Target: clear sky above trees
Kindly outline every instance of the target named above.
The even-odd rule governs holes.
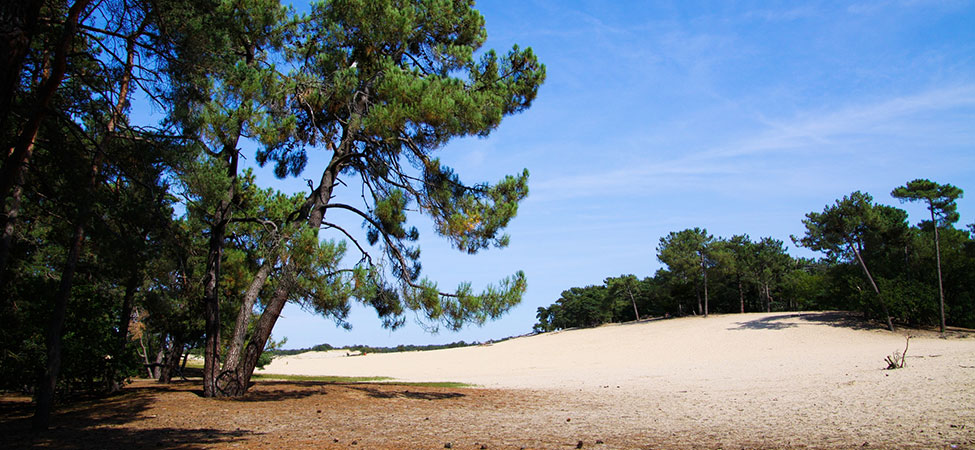
[[[548,69],[548,77],[530,111],[508,118],[490,138],[454,141],[438,154],[469,182],[492,181],[526,167],[531,172],[530,193],[509,228],[511,246],[469,257],[434,237],[431,224],[420,219],[424,272],[447,287],[468,279],[476,289],[523,269],[529,285],[523,303],[502,319],[479,328],[429,335],[412,323],[393,333],[382,329],[374,311],[356,308],[350,315],[352,332],[289,305],[275,330],[275,338],[287,336],[289,349],[323,343],[388,345],[495,339],[530,332],[537,307],[551,304],[567,287],[601,283],[607,277],[628,273],[649,276],[660,266],[654,254],[659,238],[672,231],[701,226],[716,235],[770,236],[788,242],[789,234],[802,234],[802,217],[857,189],[872,194],[876,201],[906,209],[913,224],[927,218],[922,204],[901,204],[887,194],[906,180],[924,178],[975,190],[975,76],[975,5],[965,2],[872,2],[771,7],[759,3],[705,4],[685,2],[536,1],[479,3],[489,36],[485,48],[508,49],[513,44],[531,46]],[[308,189],[303,179],[275,182],[270,167],[257,171],[260,183],[291,191]],[[975,201],[965,197],[958,202],[961,227],[975,221]],[[810,252],[789,247],[792,253],[812,257]]]

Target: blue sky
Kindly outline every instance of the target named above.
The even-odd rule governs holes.
[[[548,78],[531,110],[507,119],[489,138],[453,141],[437,154],[468,182],[494,181],[528,167],[531,192],[509,229],[511,246],[471,256],[459,253],[434,235],[426,218],[411,218],[421,229],[424,273],[448,291],[461,281],[472,281],[475,290],[523,269],[529,280],[524,302],[498,321],[456,332],[428,333],[409,316],[407,326],[395,332],[382,329],[373,310],[354,307],[351,332],[289,304],[275,328],[274,338],[288,337],[287,349],[323,343],[384,345],[482,341],[531,332],[537,307],[550,305],[567,288],[601,283],[607,277],[631,273],[644,277],[656,272],[655,248],[661,236],[689,227],[702,227],[718,237],[746,233],[755,238],[770,236],[785,241],[795,255],[812,256],[788,241],[791,234],[802,234],[802,216],[858,189],[872,194],[877,201],[908,209],[913,223],[924,218],[921,206],[902,205],[888,195],[893,188],[915,178],[927,178],[969,190],[969,197],[958,202],[963,225],[975,222],[975,93],[975,1],[782,2],[481,1],[489,37],[486,47],[504,52],[514,44],[532,47],[547,66]],[[260,182],[291,191],[305,188],[302,180],[277,181],[266,171],[260,171]],[[319,168],[314,157],[304,178]]]

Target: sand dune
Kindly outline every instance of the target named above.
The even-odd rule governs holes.
[[[473,424],[491,424],[499,435],[524,436],[525,430],[567,430],[580,435],[603,436],[612,448],[717,448],[975,448],[975,336],[953,333],[943,340],[937,333],[913,330],[891,332],[864,324],[845,313],[775,313],[693,317],[565,331],[513,339],[491,345],[435,351],[343,357],[309,354],[276,359],[265,372],[287,374],[361,376],[386,376],[405,381],[456,381],[519,392],[533,403],[505,410],[452,410],[445,429]],[[913,334],[904,369],[886,370],[885,356],[904,349],[906,334]]]
[[[275,359],[264,371],[268,373],[310,375],[385,376],[404,381],[457,381],[488,387],[513,388],[597,388],[608,385],[636,388],[647,386],[685,388],[707,385],[713,388],[721,384],[838,381],[846,381],[869,375],[882,375],[883,357],[904,348],[907,331],[892,333],[882,329],[866,327],[846,313],[760,313],[684,318],[563,331],[513,339],[489,345],[454,349],[345,357],[345,351],[312,352]],[[911,339],[907,362],[913,373],[944,370],[952,366],[975,366],[975,339],[941,339],[935,334],[926,332]],[[969,376],[975,380],[975,370],[970,370]]]

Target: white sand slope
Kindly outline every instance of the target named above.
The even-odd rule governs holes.
[[[905,332],[893,333],[879,329],[866,329],[846,313],[758,313],[752,314],[693,317],[565,331],[513,339],[491,345],[442,350],[345,357],[345,351],[313,352],[275,359],[263,372],[279,374],[358,376],[385,376],[404,381],[457,381],[488,387],[513,388],[598,388],[602,386],[647,387],[686,389],[724,384],[757,383],[789,383],[852,380],[867,374],[883,376],[884,357],[905,347]],[[906,364],[932,376],[948,368],[959,369],[975,383],[975,369],[965,369],[958,366],[975,366],[975,338],[940,339],[936,334],[924,333],[912,338]]]
[[[459,381],[490,388],[522,390],[531,403],[495,411],[450,409],[452,423],[489,423],[516,434],[528,430],[558,430],[568,435],[601,437],[609,448],[791,448],[975,449],[975,337],[955,333],[943,340],[936,333],[912,331],[892,332],[865,326],[844,313],[781,313],[692,317],[559,332],[514,339],[492,345],[435,351],[343,357],[344,353],[310,354],[275,359],[266,372],[284,374],[362,376],[386,376],[405,381]],[[884,357],[904,348],[906,333],[913,333],[905,369],[885,370]]]

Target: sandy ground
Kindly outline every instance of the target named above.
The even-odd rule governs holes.
[[[0,448],[121,448],[456,449],[863,449],[975,449],[975,336],[951,332],[944,340],[933,332],[913,331],[905,369],[885,370],[884,357],[904,347],[904,334],[881,330],[839,313],[734,315],[675,319],[545,334],[476,347],[426,352],[346,356],[344,351],[298,355],[277,360],[266,371],[278,373],[392,377],[404,381],[459,381],[478,385],[470,388],[386,384],[259,381],[243,399],[221,400],[201,398],[199,380],[168,385],[139,380],[119,396],[64,405],[54,419],[55,427],[44,436],[29,433],[30,398],[0,395]]]
[[[444,350],[348,356],[345,350],[305,353],[276,359],[262,372],[280,374],[358,376],[384,376],[403,381],[455,381],[495,388],[573,388],[592,389],[615,384],[629,389],[710,387],[719,391],[735,385],[744,388],[769,383],[809,381],[844,383],[858,378],[885,377],[898,373],[882,371],[884,357],[905,347],[905,334],[913,333],[907,360],[914,376],[938,367],[951,373],[971,375],[958,365],[975,365],[975,339],[939,339],[936,333],[912,331],[892,332],[862,325],[852,317],[839,313],[713,315],[707,318],[694,317],[563,331],[513,339],[493,344]]]
[[[323,355],[308,354],[278,359],[266,368],[266,372],[311,375],[386,376],[405,381],[458,381],[494,389],[516,389],[559,397],[569,409],[585,411],[573,421],[590,425],[592,434],[612,432],[628,436],[644,432],[650,435],[665,429],[670,442],[748,445],[762,445],[766,442],[808,446],[885,445],[908,448],[975,448],[975,338],[955,333],[944,340],[935,333],[912,330],[893,333],[864,324],[844,313],[780,313],[694,317],[558,332],[509,340],[491,345],[435,351],[343,357],[341,351]],[[885,356],[904,349],[907,333],[913,334],[904,370],[886,370]]]

